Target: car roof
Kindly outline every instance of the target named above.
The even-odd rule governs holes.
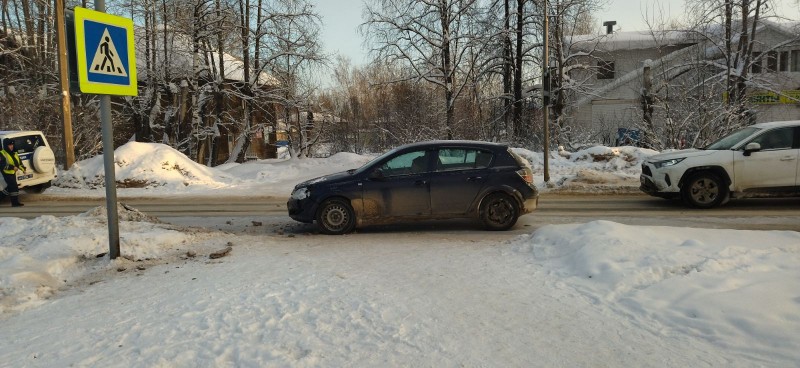
[[[800,120],[793,120],[791,121],[780,121],[768,122],[760,123],[752,125],[752,127],[761,128],[770,128],[783,127],[800,126]]]
[[[482,148],[491,150],[504,149],[508,148],[507,144],[481,141],[463,140],[434,140],[432,141],[427,141],[411,143],[398,147],[397,150],[438,147],[469,147]]]
[[[0,136],[6,136],[11,135],[16,136],[33,134],[37,134],[42,135],[42,131],[0,131]]]

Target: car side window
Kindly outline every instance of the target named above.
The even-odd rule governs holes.
[[[794,128],[782,128],[771,130],[760,135],[752,140],[750,143],[759,143],[762,150],[774,150],[791,149],[793,144],[794,134]]]
[[[425,151],[414,151],[397,156],[387,161],[381,166],[381,170],[384,176],[393,176],[415,174],[425,172],[427,169],[427,164],[425,160]]]
[[[484,168],[488,167],[492,160],[492,152],[475,149],[446,148],[438,150],[437,171],[446,171]]]

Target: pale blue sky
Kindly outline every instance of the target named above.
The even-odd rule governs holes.
[[[366,62],[367,52],[362,47],[362,39],[356,29],[362,21],[362,9],[364,0],[309,0],[315,6],[323,21],[322,40],[328,53],[338,53],[349,57],[354,64],[362,64]],[[653,15],[660,15],[656,18],[684,17],[685,0],[608,0],[604,10],[596,14],[598,30],[603,30],[602,23],[608,20],[613,20],[617,21],[616,29],[625,31],[646,30],[647,24],[645,18],[653,19]],[[800,20],[800,7],[797,0],[777,0],[782,14],[796,20]]]
[[[322,39],[328,53],[338,53],[348,57],[355,64],[362,64],[366,62],[367,52],[362,50],[362,39],[357,30],[362,21],[362,14],[363,0],[309,0],[314,5],[317,11],[322,17],[323,24]]]

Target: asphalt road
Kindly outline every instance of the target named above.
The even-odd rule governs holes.
[[[511,233],[523,233],[547,224],[557,224],[605,220],[634,225],[653,225],[693,227],[800,231],[800,198],[741,199],[731,201],[724,206],[710,210],[689,209],[677,201],[671,201],[638,194],[614,195],[599,194],[593,195],[587,194],[575,195],[543,193],[540,199],[539,208],[532,214],[521,217]],[[138,210],[175,224],[190,225],[202,222],[201,226],[223,229],[236,219],[249,223],[255,221],[271,230],[303,233],[314,231],[313,226],[297,223],[288,217],[285,207],[286,198],[264,197],[234,197],[222,198],[200,197],[152,198],[122,198],[118,201]],[[62,216],[75,215],[105,204],[105,198],[84,199],[45,195],[23,195],[24,207],[12,208],[7,200],[0,202],[0,217],[32,218],[44,215]],[[406,231],[462,231],[477,230],[477,225],[473,221],[458,220],[454,221],[435,221],[393,226],[371,227],[361,232]]]

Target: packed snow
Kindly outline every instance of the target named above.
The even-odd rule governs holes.
[[[624,225],[600,219],[584,223],[548,225],[518,237],[499,235],[495,241],[475,241],[468,231],[364,233],[335,237],[311,234],[233,234],[204,228],[173,225],[124,205],[119,207],[121,258],[109,260],[106,214],[102,206],[78,216],[0,219],[0,366],[155,366],[168,367],[223,366],[329,367],[352,366],[505,366],[530,367],[572,366],[703,367],[797,366],[800,354],[800,233],[787,231],[753,231]],[[237,195],[287,197],[296,182],[363,165],[374,156],[341,153],[324,159],[261,160],[212,168],[199,165],[165,145],[130,142],[116,151],[118,196]],[[637,189],[640,161],[656,152],[633,147],[595,147],[577,152],[554,152],[549,161],[553,187],[542,183],[542,153],[514,149],[533,164],[543,196],[552,191],[620,192]],[[81,161],[60,176],[50,196],[104,196],[102,157]]]

